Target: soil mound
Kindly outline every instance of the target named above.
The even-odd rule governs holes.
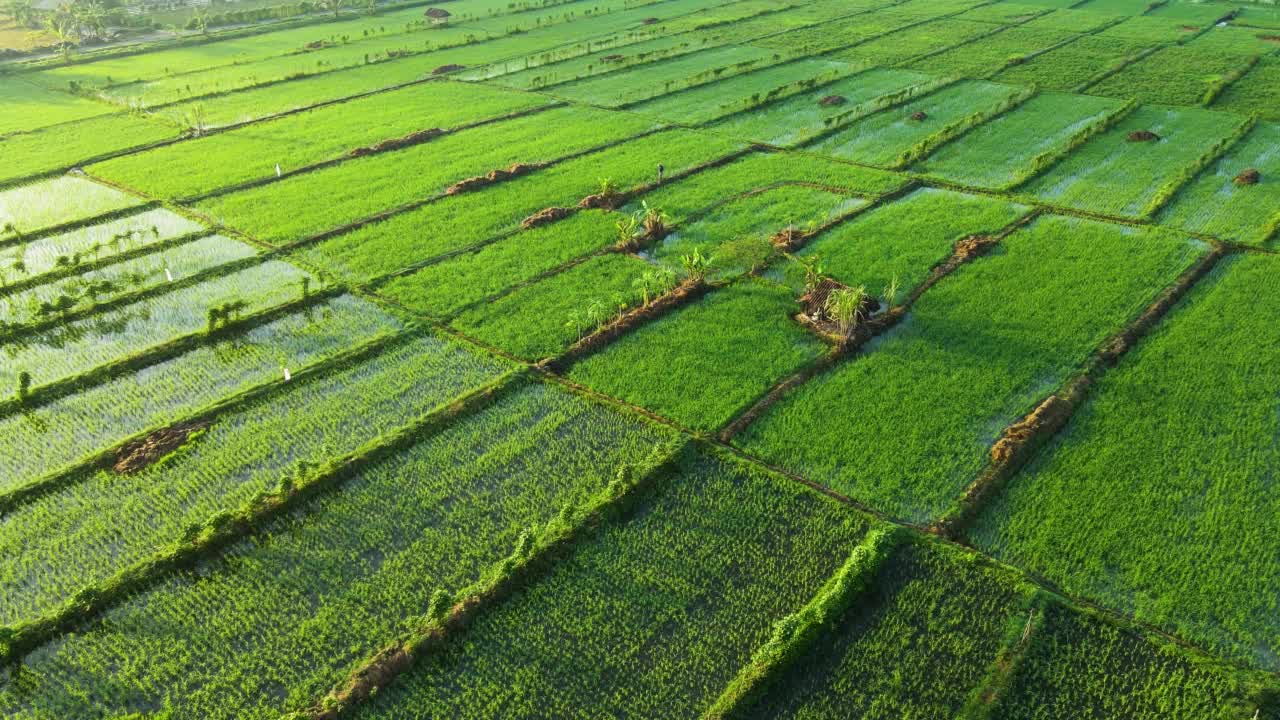
[[[835,332],[834,321],[829,317],[826,307],[829,296],[837,290],[847,289],[847,286],[831,278],[823,278],[817,285],[799,298],[805,316],[824,330],[830,332]],[[864,296],[859,307],[859,314],[863,319],[868,318],[880,310],[880,303],[878,299],[868,294]]]
[[[1147,130],[1138,130],[1128,133],[1127,138],[1128,142],[1145,142],[1158,141],[1162,138],[1154,132]]]
[[[554,222],[568,216],[571,212],[570,208],[556,207],[548,207],[524,219],[521,224],[522,229],[529,229]]]
[[[466,66],[459,64],[446,64],[437,67],[432,70],[432,75],[439,75],[464,69]]]
[[[819,106],[832,107],[843,105],[848,101],[844,96],[838,95],[829,95],[822,98],[819,102]]]
[[[1257,36],[1261,39],[1265,41],[1274,42],[1280,43],[1280,34],[1265,34]]]
[[[623,60],[625,56],[621,54],[611,54],[602,57],[599,59],[603,62],[609,63],[612,62],[617,62]]]
[[[967,262],[983,254],[996,244],[997,240],[989,235],[969,235],[957,241],[954,247],[954,257],[961,262]]]
[[[620,193],[614,192],[610,193],[598,193],[586,196],[579,202],[578,207],[585,209],[599,209],[612,210],[617,208],[622,202],[624,198]]]
[[[205,420],[188,423],[181,423],[160,429],[141,439],[129,442],[118,448],[113,469],[117,474],[132,474],[154,463],[183,445],[192,434],[205,429],[212,425],[211,421]]]
[[[309,50],[315,50],[325,48],[330,44],[325,40],[317,40],[307,43],[304,47]]]
[[[916,121],[922,121],[928,118],[927,114],[922,111],[915,111],[910,115],[910,119]]]
[[[443,133],[441,128],[431,128],[414,132],[407,135],[382,141],[374,145],[356,148],[347,153],[352,157],[360,157],[366,155],[400,148],[426,141]]]
[[[465,179],[456,183],[445,190],[445,195],[453,195],[471,191],[499,182],[524,174],[542,166],[537,164],[530,164],[516,163],[505,169],[496,169],[482,176],[478,176]]]
[[[661,22],[660,18],[653,17],[649,17],[642,20],[641,23],[643,25],[652,25]]]
[[[774,247],[784,251],[790,251],[796,249],[803,242],[807,235],[804,231],[794,228],[789,227],[779,231],[770,237],[770,241]]]
[[[1071,411],[1070,404],[1055,395],[1051,395],[1026,417],[1020,421],[1010,426],[990,450],[991,459],[997,463],[1007,463],[1027,442],[1040,433],[1054,430],[1067,420]]]
[[[433,19],[446,19],[451,17],[451,13],[444,9],[432,7],[427,9],[424,13],[424,16]]]
[[[1237,185],[1254,185],[1261,181],[1261,174],[1256,168],[1249,168],[1236,175],[1233,182]]]

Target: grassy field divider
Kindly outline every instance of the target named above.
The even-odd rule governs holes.
[[[943,145],[959,138],[971,130],[1019,106],[1038,94],[1038,88],[1034,85],[1014,92],[992,107],[980,110],[950,123],[902,152],[891,165],[891,169],[903,169],[922,159]]]
[[[307,296],[258,311],[227,322],[211,332],[204,330],[179,337],[75,375],[32,388],[23,399],[11,396],[0,400],[0,417],[28,410],[54,400],[74,393],[85,387],[128,374],[183,353],[200,344],[233,336],[280,317],[305,309],[336,297],[347,291],[342,285],[335,285],[310,292]]]
[[[1070,92],[1080,94],[1087,94],[1087,89],[1098,84],[1138,62],[1169,46],[1162,43],[1150,46],[1130,55],[1120,58],[1109,66],[1096,73],[1071,89]]]
[[[1195,162],[1185,166],[1174,176],[1161,185],[1155,194],[1142,210],[1139,217],[1149,220],[1202,171],[1223,155],[1253,129],[1258,120],[1257,115],[1251,115],[1229,135],[1221,139],[1198,157]]]
[[[516,119],[556,108],[565,107],[567,103],[559,101],[550,101],[545,104],[492,117],[481,119],[442,129],[422,129],[397,138],[389,138],[374,146],[347,149],[339,155],[286,171],[277,176],[272,174],[226,186],[201,194],[173,199],[179,203],[195,203],[235,192],[263,186],[283,179],[324,169],[349,160],[392,152],[433,141],[438,138],[500,122]]]
[[[310,476],[296,477],[283,476],[275,490],[260,493],[237,509],[224,511],[214,515],[201,524],[188,527],[180,538],[150,557],[133,564],[103,582],[83,589],[65,601],[61,607],[40,618],[0,628],[0,665],[13,662],[60,635],[82,625],[122,601],[145,590],[175,571],[191,566],[200,560],[213,557],[225,547],[255,532],[268,521],[309,502],[319,495],[336,490],[354,473],[416,443],[422,435],[430,433],[456,419],[489,405],[514,387],[524,384],[530,376],[528,368],[516,368],[488,383],[440,404],[414,421],[365,444],[359,449],[343,458],[329,461]]]
[[[37,229],[31,232],[26,232],[19,228],[17,234],[11,233],[4,237],[0,237],[0,251],[8,247],[70,232],[152,210],[160,209],[162,204],[157,201],[151,201],[140,204],[112,210],[95,215]],[[15,185],[27,184],[20,182]],[[60,175],[61,171],[53,174]]]
[[[80,308],[54,314],[32,322],[9,324],[0,329],[0,343],[10,342],[66,324],[131,304],[179,290],[261,264],[268,259],[259,253],[196,272],[176,280],[129,292]]]
[[[107,267],[177,247],[210,236],[213,232],[207,229],[201,229],[193,232],[169,238],[119,252],[109,256],[73,265],[58,266],[46,272],[11,281],[0,287],[0,298],[70,277],[100,270]]]
[[[290,381],[275,378],[244,389],[187,413],[180,419],[149,427],[121,440],[111,447],[86,456],[73,465],[55,473],[38,478],[0,493],[0,517],[42,497],[74,485],[88,478],[96,469],[108,467],[114,462],[119,449],[140,441],[167,427],[184,424],[215,423],[219,417],[251,404],[288,391],[297,384],[304,384],[342,370],[408,342],[418,335],[414,329],[381,335],[350,347],[337,354],[293,372]]]
[[[1096,119],[1072,137],[1068,143],[1059,148],[1047,150],[1033,157],[1023,174],[1000,189],[1004,192],[1011,192],[1027,183],[1064,159],[1077,149],[1099,135],[1111,129],[1137,109],[1138,105],[1136,98],[1131,98],[1126,102]]]
[[[644,460],[636,465],[623,465],[613,480],[579,507],[567,505],[543,527],[530,529],[523,534],[511,554],[491,567],[474,583],[451,596],[442,589],[436,592],[426,615],[409,623],[412,629],[375,653],[356,668],[316,705],[286,716],[286,720],[335,720],[388,685],[422,658],[442,649],[488,609],[537,579],[581,538],[598,526],[624,519],[649,493],[677,471],[693,443],[687,438],[679,437],[655,446]]]
[[[1248,57],[1243,66],[1237,68],[1213,81],[1202,96],[1201,105],[1207,107],[1213,104],[1221,93],[1231,85],[1238,81],[1257,65],[1263,55],[1256,54]]]
[[[1222,245],[1213,247],[1188,268],[1169,286],[1165,288],[1147,308],[1121,330],[1108,338],[1095,350],[1082,371],[1048,396],[1026,415],[1006,428],[990,449],[988,464],[968,486],[954,504],[929,527],[929,531],[949,539],[958,540],[993,497],[998,495],[1004,486],[1038,451],[1064,428],[1079,407],[1085,402],[1094,383],[1160,321],[1178,301],[1229,252]]]
[[[1051,600],[1047,592],[1028,582],[1022,605],[1023,613],[1015,614],[1008,622],[1000,649],[982,680],[971,692],[954,720],[995,720],[993,713],[1000,699],[1008,690],[1016,672],[1043,625],[1045,617],[1045,607]]]
[[[729,683],[710,707],[702,715],[702,720],[728,720],[750,706],[766,689],[769,681],[801,658],[822,634],[829,632],[862,593],[868,589],[891,554],[906,538],[907,531],[900,527],[890,526],[872,530],[852,551],[845,562],[806,605],[776,623],[768,640],[754,651],[750,660]]]

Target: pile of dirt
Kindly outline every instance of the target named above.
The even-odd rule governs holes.
[[[446,19],[451,17],[451,13],[443,9],[433,7],[427,9],[424,13],[425,17],[433,19]]]
[[[807,237],[807,233],[796,228],[786,228],[770,236],[770,241],[773,246],[783,251],[788,252],[795,249],[800,246]]]
[[[353,149],[348,153],[350,157],[360,157],[374,153],[397,149],[423,142],[442,134],[443,130],[438,127],[418,131],[396,138],[388,139],[371,146],[360,147]]]
[[[139,440],[131,441],[118,448],[113,469],[117,474],[132,474],[152,464],[183,445],[191,435],[209,427],[212,423],[206,420],[187,423],[181,423],[158,430]]]
[[[1137,130],[1128,133],[1127,138],[1128,142],[1145,142],[1158,141],[1162,138],[1154,132],[1147,130]]]
[[[1021,448],[1037,435],[1043,432],[1052,432],[1062,425],[1070,417],[1071,405],[1056,395],[1051,395],[1026,417],[1008,428],[991,449],[990,455],[993,462],[1003,464],[1009,462]]]
[[[822,98],[819,102],[819,106],[830,107],[840,106],[844,104],[848,101],[844,96],[838,95],[829,95]]]
[[[956,242],[953,250],[954,256],[959,262],[967,262],[982,255],[998,242],[994,237],[987,235],[980,235],[976,234],[964,237]]]
[[[439,75],[465,69],[465,66],[460,64],[446,64],[437,67],[432,70],[432,75]]]
[[[1274,34],[1264,34],[1258,36],[1261,40],[1280,43],[1280,35]]]
[[[572,210],[568,208],[558,207],[548,207],[524,219],[521,224],[522,229],[529,229],[554,222],[564,218],[571,214]]]
[[[916,121],[922,121],[928,118],[926,113],[922,111],[915,111],[910,115],[910,119]]]
[[[584,209],[598,209],[611,210],[615,209],[623,203],[626,197],[615,191],[616,192],[598,193],[586,196],[578,203],[578,207]]]
[[[641,23],[643,25],[650,25],[659,23],[661,20],[655,17],[649,17],[642,20]]]
[[[445,190],[445,195],[454,195],[472,191],[518,176],[539,168],[541,164],[533,164],[515,163],[507,168],[493,170],[482,176],[467,178],[452,185]]]
[[[601,62],[609,63],[616,62],[623,60],[625,56],[621,54],[610,54],[600,58]]]
[[[1197,32],[1201,29],[1199,27],[1192,25],[1181,25],[1180,28],[1181,30],[1189,32]]]
[[[307,43],[304,47],[309,50],[315,50],[322,49],[329,46],[329,41],[323,40],[318,40]]]
[[[1236,176],[1233,181],[1237,185],[1253,185],[1260,182],[1261,176],[1260,172],[1254,168],[1247,168]]]

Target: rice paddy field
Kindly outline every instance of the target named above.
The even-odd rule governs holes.
[[[0,716],[22,720],[677,718],[693,720],[1280,720],[1280,9],[1249,0],[445,0],[337,8],[292,20],[7,60],[0,64]]]

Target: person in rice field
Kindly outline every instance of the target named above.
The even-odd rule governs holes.
[[[657,169],[657,182],[660,184],[663,180],[665,169],[664,164],[658,164]]]

